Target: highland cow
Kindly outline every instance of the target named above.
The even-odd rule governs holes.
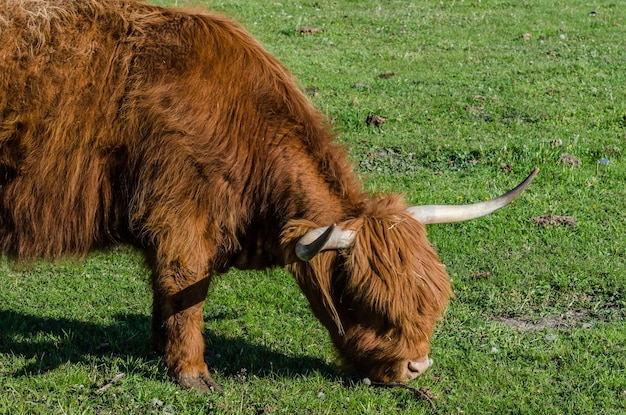
[[[429,367],[429,343],[436,320],[441,316],[451,293],[448,275],[426,237],[424,224],[460,221],[482,216],[507,204],[526,187],[536,172],[510,193],[490,201],[461,207],[431,206],[407,207],[400,196],[368,195],[361,190],[343,149],[333,142],[333,136],[319,111],[315,110],[285,68],[236,23],[219,15],[157,7],[130,0],[0,0],[0,248],[15,258],[83,256],[93,249],[113,243],[129,243],[144,251],[150,265],[153,292],[152,335],[156,347],[163,352],[170,376],[185,387],[206,391],[219,387],[212,379],[203,358],[202,309],[212,275],[234,267],[251,270],[281,265],[291,272],[307,298],[314,314],[328,330],[344,365],[358,374],[383,382],[404,381],[417,377]]]

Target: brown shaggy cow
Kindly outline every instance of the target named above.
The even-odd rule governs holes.
[[[343,150],[335,144],[324,119],[299,90],[288,71],[237,24],[221,16],[156,7],[128,0],[0,0],[0,248],[16,258],[43,257],[54,258],[66,254],[82,256],[96,247],[119,242],[133,244],[144,251],[152,268],[153,307],[152,332],[156,346],[163,351],[170,375],[185,387],[203,390],[217,388],[203,359],[202,307],[212,275],[233,266],[247,270],[282,265],[292,272],[316,315],[327,328],[344,364],[359,374],[381,381],[407,381],[428,369],[429,339],[451,293],[446,271],[426,239],[424,224],[463,220],[484,215],[508,203],[530,182],[532,175],[513,192],[492,201],[461,208],[431,206],[408,208],[399,196],[368,196],[359,188]]]

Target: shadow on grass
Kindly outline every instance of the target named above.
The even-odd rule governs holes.
[[[0,310],[0,354],[12,354],[23,358],[28,362],[25,366],[12,373],[13,376],[33,375],[50,371],[66,363],[93,363],[94,358],[98,360],[121,358],[127,361],[128,370],[146,376],[154,377],[154,372],[146,373],[146,365],[157,364],[158,356],[153,350],[150,343],[150,319],[147,315],[133,314],[116,315],[114,323],[108,325],[98,324],[62,318],[48,318],[19,313],[8,310]],[[204,335],[207,345],[207,361],[212,372],[216,371],[225,377],[239,378],[245,375],[255,375],[259,377],[288,377],[317,373],[329,379],[340,379],[335,369],[320,359],[307,356],[289,356],[261,345],[252,344],[241,338],[229,338],[205,331]]]

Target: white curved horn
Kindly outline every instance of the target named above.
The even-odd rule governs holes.
[[[430,224],[451,223],[465,221],[481,217],[489,214],[505,206],[511,202],[527,188],[539,171],[536,167],[526,178],[526,179],[513,189],[505,194],[493,199],[469,205],[460,205],[456,206],[450,205],[427,205],[410,207],[407,209],[415,219],[424,224]]]
[[[310,231],[300,238],[295,247],[295,251],[298,258],[304,261],[309,261],[316,255],[323,250],[344,249],[350,247],[354,242],[356,232],[351,230],[344,230],[334,225],[326,227],[321,227]]]

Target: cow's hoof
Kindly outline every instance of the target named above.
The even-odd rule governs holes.
[[[209,374],[201,374],[200,376],[186,375],[183,374],[177,377],[177,382],[182,386],[187,389],[191,389],[197,391],[201,393],[222,392],[223,390],[221,386],[213,380]]]

